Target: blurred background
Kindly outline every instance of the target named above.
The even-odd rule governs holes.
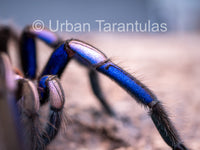
[[[91,44],[103,51],[110,58],[115,62],[127,70],[153,90],[158,97],[164,104],[177,128],[180,132],[183,141],[192,149],[200,149],[200,118],[196,116],[200,113],[200,58],[200,34],[200,1],[198,0],[126,0],[103,0],[99,1],[89,0],[33,0],[21,0],[17,1],[5,0],[0,0],[0,24],[9,24],[20,31],[28,24],[32,24],[36,20],[42,20],[47,27],[48,21],[57,22],[55,21],[65,22],[66,19],[71,23],[91,23],[91,33],[86,32],[72,33],[60,33],[63,39],[78,38]],[[140,106],[125,92],[110,80],[101,75],[100,78],[104,93],[109,102],[118,114],[129,117],[133,125],[130,131],[127,126],[119,128],[117,133],[110,130],[116,127],[110,117],[100,119],[99,123],[92,115],[93,109],[97,110],[100,115],[103,112],[96,98],[92,92],[89,82],[88,74],[88,70],[73,61],[68,66],[63,75],[61,82],[64,88],[66,97],[66,113],[70,119],[66,127],[67,133],[62,130],[56,139],[48,146],[48,150],[74,149],[89,150],[169,150],[169,147],[164,143],[144,108]],[[99,33],[97,24],[94,23],[95,20],[104,20],[110,23],[135,23],[136,20],[141,23],[145,23],[149,20],[158,24],[163,23],[167,23],[167,32],[159,32],[155,34],[149,32],[141,33],[132,32],[118,33],[120,32]],[[37,41],[38,50],[39,73],[41,71],[52,52],[43,42]],[[12,59],[13,65],[20,68],[18,57],[12,54]],[[109,137],[103,134],[102,130],[106,131]],[[16,49],[13,43],[10,48]],[[113,140],[118,138],[121,142]],[[55,28],[55,23],[52,27]]]
[[[161,1],[157,0],[125,0],[127,1],[119,0],[103,0],[99,1],[87,0],[82,1],[80,0],[60,0],[56,1],[52,0],[38,0],[30,1],[22,0],[18,1],[10,0],[1,0],[0,11],[0,22],[11,22],[21,27],[23,27],[28,24],[30,24],[34,21],[38,19],[42,20],[46,25],[49,19],[53,22],[57,20],[63,21],[67,20],[72,23],[81,22],[79,23],[86,22],[93,24],[95,26],[91,29],[95,31],[98,27],[94,24],[94,20],[99,19],[105,20],[110,23],[115,22],[135,22],[136,19],[139,22],[147,22],[147,20],[151,20],[153,22],[160,23],[164,22],[167,23],[168,31],[173,32],[175,31],[180,32],[187,31],[191,32],[195,32],[200,30],[200,1],[196,0],[179,0],[175,1],[171,0],[165,0]]]

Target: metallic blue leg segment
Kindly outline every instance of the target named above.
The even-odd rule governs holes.
[[[77,40],[69,40],[71,41],[67,41],[66,43],[73,52],[79,56],[79,60],[83,63],[91,66],[95,66],[102,62],[107,60],[107,58],[104,53],[100,51],[94,47],[81,41]],[[78,59],[78,57],[75,58]]]
[[[58,42],[58,40],[57,36],[56,36],[51,32],[46,31],[48,30],[44,30],[40,32],[35,32],[35,33],[39,39],[40,39],[49,45],[53,45]]]
[[[89,47],[84,51],[82,51],[82,54],[73,52],[68,46],[66,43],[66,45],[62,44],[61,46],[56,49],[50,58],[43,72],[42,71],[41,77],[42,77],[39,83],[40,88],[46,86],[44,85],[46,78],[42,76],[49,75],[56,75],[59,77],[60,77],[65,67],[70,60],[71,57],[76,58],[74,59],[80,60],[81,63],[86,65],[86,66],[91,64],[86,61],[88,60],[83,57],[85,55],[86,55],[88,49],[89,51]],[[97,97],[105,109],[108,114],[112,116],[116,116],[114,112],[108,104],[105,99],[101,91],[97,76],[97,74],[93,73],[91,73],[90,76],[91,85],[94,93]],[[98,61],[98,60],[96,61],[97,58],[101,59],[102,58],[106,60],[106,57],[103,54],[104,53],[100,53],[100,54],[95,56],[92,58],[95,65]],[[41,97],[46,97],[45,96],[44,91],[41,90],[40,92]],[[95,54],[97,52],[92,52],[91,55]],[[99,58],[98,56],[102,56],[100,55],[103,55],[103,56]],[[90,58],[90,55],[89,54],[88,59]],[[42,101],[41,101],[41,103],[46,103]],[[40,89],[44,89],[46,88],[42,88]],[[42,98],[44,99],[46,98]]]
[[[40,31],[37,31],[33,30],[31,26],[27,26],[23,32],[22,36],[21,37],[20,50],[21,48],[21,56],[22,66],[24,73],[26,77],[32,79],[36,78],[36,73],[37,69],[36,62],[36,51],[35,38],[37,38],[43,41],[50,46],[54,48],[57,47],[60,42],[59,38],[53,33],[46,29],[43,30],[39,32]]]
[[[101,66],[97,68],[97,70],[108,76],[115,81],[122,87],[127,90],[130,94],[132,96],[138,100],[138,102],[140,102],[146,105],[150,103],[151,102],[157,98],[140,82],[135,78],[110,61],[108,62],[107,62]]]
[[[86,64],[90,64],[90,67],[96,68],[96,69],[109,77],[115,81],[123,88],[129,92],[131,96],[133,96],[140,103],[144,103],[142,104],[146,105],[150,103],[154,100],[156,100],[156,98],[152,92],[143,84],[135,78],[116,65],[111,62],[101,51],[94,47],[78,40],[70,40],[68,43],[70,49],[74,52],[80,57],[88,63]]]
[[[46,44],[55,48],[60,42],[60,40],[57,35],[45,28],[41,31],[37,31],[33,29],[32,28],[31,26],[27,26],[26,29],[27,31],[26,32],[30,34],[36,38],[37,38],[45,42]]]
[[[48,62],[43,71],[41,76],[48,75],[58,75],[58,77],[60,77],[63,71],[69,60],[69,56],[65,50],[64,45],[63,43],[62,45],[55,50],[51,56]]]
[[[36,64],[36,48],[35,41],[32,37],[25,34],[23,34],[21,38],[21,42],[20,46],[21,52],[20,51],[21,55],[22,66],[25,76],[26,77],[32,79],[34,79],[36,76],[37,65]]]

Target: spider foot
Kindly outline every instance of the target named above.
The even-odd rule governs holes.
[[[172,149],[175,150],[189,150],[181,143],[177,145]]]
[[[169,146],[173,148],[173,150],[187,150],[187,148],[180,142],[183,140],[181,140],[179,135],[174,126],[169,118],[167,113],[161,103],[157,101],[151,108],[150,114],[153,121],[160,134],[164,140]]]

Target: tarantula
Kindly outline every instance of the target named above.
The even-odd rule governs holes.
[[[11,113],[9,120],[15,123],[10,125],[8,120],[7,123],[13,131],[12,134],[15,133],[15,137],[19,137],[14,141],[17,148],[27,143],[28,149],[44,149],[56,135],[60,127],[62,119],[62,111],[65,100],[65,97],[59,80],[66,66],[71,59],[76,59],[81,64],[85,66],[89,69],[89,76],[92,88],[94,93],[109,116],[117,118],[117,115],[107,102],[101,91],[97,71],[102,73],[113,80],[124,89],[140,104],[148,108],[150,116],[152,120],[164,141],[174,150],[187,150],[174,126],[170,120],[162,104],[150,89],[130,74],[115,64],[102,52],[96,48],[80,40],[72,39],[65,41],[62,40],[56,35],[45,28],[43,31],[35,31],[31,26],[27,26],[23,31],[20,37],[19,43],[21,62],[24,76],[17,71],[12,70],[9,61],[7,42],[11,36],[18,40],[9,27],[2,27],[0,31],[0,63],[2,87],[0,92],[6,107],[6,111]],[[43,70],[41,74],[37,77],[36,48],[35,38],[36,38],[41,40],[54,49],[55,49]],[[38,128],[36,127],[41,126],[39,119],[39,107],[48,102],[50,103],[49,116],[49,122],[44,127]],[[21,135],[18,131],[25,133],[29,133],[25,135]],[[15,88],[9,84],[17,84]],[[5,107],[0,104],[0,108]],[[9,103],[5,103],[7,99]]]

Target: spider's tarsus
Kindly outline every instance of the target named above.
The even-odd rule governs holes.
[[[171,121],[168,116],[164,108],[160,102],[158,102],[151,108],[149,113],[154,123],[160,134],[168,145],[174,149],[172,150],[187,150],[187,148],[183,145],[182,140],[181,140],[179,135]]]
[[[181,143],[179,144],[175,146],[174,146],[173,150],[190,150],[188,149]]]

